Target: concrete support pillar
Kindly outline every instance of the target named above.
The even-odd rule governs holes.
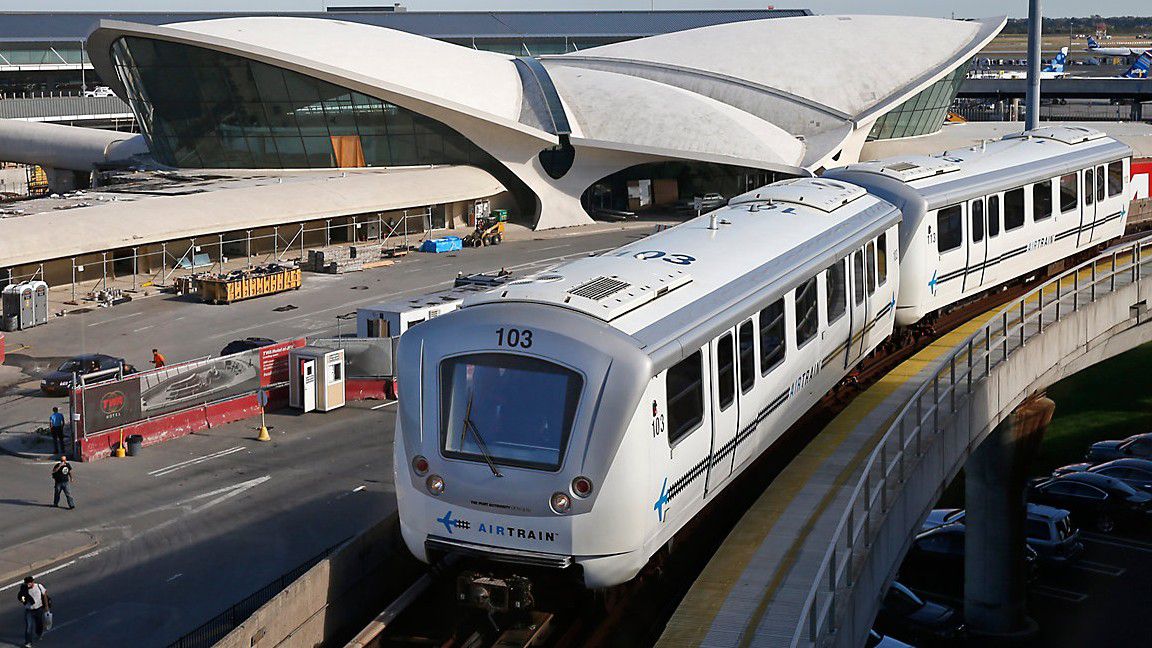
[[[1029,465],[1055,409],[1055,403],[1042,395],[1026,401],[997,426],[986,440],[972,453],[965,466],[966,536],[964,614],[969,628],[975,635],[1002,639],[1007,643],[1026,637],[1035,630],[1035,624],[1026,616],[1025,605],[1026,576],[1024,558],[1025,539],[1024,526],[1026,517],[1025,488]]]

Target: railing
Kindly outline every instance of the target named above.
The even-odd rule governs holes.
[[[1152,271],[1152,235],[1114,248],[1043,283],[993,316],[985,326],[952,350],[934,374],[925,380],[900,412],[869,457],[838,524],[804,602],[790,646],[822,646],[838,632],[845,611],[841,604],[860,574],[869,549],[890,506],[891,496],[919,466],[934,443],[944,454],[951,418],[979,381],[986,380],[992,371],[1051,325],[1120,286],[1132,285]],[[977,440],[970,429],[961,441],[969,447]],[[946,469],[937,481],[940,488],[945,487],[948,477]]]
[[[118,115],[131,116],[131,109],[126,103],[117,97],[56,96],[58,97],[21,97],[0,99],[0,118],[11,119],[47,119],[51,118]]]

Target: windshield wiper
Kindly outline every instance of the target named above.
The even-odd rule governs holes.
[[[470,431],[477,442],[478,447],[483,457],[495,477],[504,477],[498,469],[488,449],[487,444],[470,416],[473,402],[473,394],[470,392],[467,406],[463,422],[462,438],[465,431]]]

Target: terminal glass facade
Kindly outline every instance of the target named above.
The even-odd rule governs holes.
[[[868,135],[868,140],[878,140],[904,138],[935,133],[941,128],[949,110],[968,71],[968,65],[962,65],[951,73],[879,118]]]
[[[396,105],[305,75],[252,60],[199,47],[151,39],[128,37],[114,42],[112,53],[117,74],[127,90],[132,109],[159,162],[179,168],[318,168],[458,164],[491,167],[491,158],[459,133],[439,122]]]

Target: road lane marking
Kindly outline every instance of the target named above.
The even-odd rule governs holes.
[[[184,575],[181,573],[177,573],[167,579],[166,582],[171,582],[179,578]]]
[[[1037,585],[1030,588],[1031,593],[1059,599],[1075,603],[1080,603],[1088,598],[1086,594],[1047,585]]]
[[[33,574],[36,579],[60,570],[76,563],[77,559],[73,559],[56,567]],[[0,592],[6,591],[15,587],[17,587],[23,584],[23,578],[21,580],[6,586],[0,588]]]
[[[1086,541],[1094,543],[1114,546],[1147,553],[1152,553],[1152,544],[1138,541],[1120,538],[1104,536],[1093,533],[1082,532],[1081,537]]]
[[[1073,563],[1072,562],[1071,567],[1107,576],[1118,577],[1126,572],[1126,568],[1116,566],[1083,559]]]
[[[352,490],[353,493],[359,492],[366,489],[366,485],[361,485]]]
[[[155,325],[150,325],[146,326],[134,329],[133,330],[132,332],[136,333],[137,332],[141,332],[155,327]]]
[[[388,406],[396,403],[396,400],[392,400],[372,407],[369,409],[374,410],[378,410]]]
[[[189,513],[199,513],[238,495],[267,481],[270,479],[270,474],[265,476],[237,484],[229,488],[227,492],[199,506],[192,509]],[[192,499],[199,499],[206,496],[202,495]]]
[[[99,326],[110,323],[127,319],[138,317],[141,314],[137,313],[127,314],[121,316],[113,317],[97,322],[87,324],[88,327],[92,327]]]
[[[194,496],[176,503],[177,506],[182,506],[196,501],[226,493],[231,496],[237,489],[241,492],[257,485],[261,484],[270,479],[270,474],[265,476],[221,488]]]
[[[179,470],[199,463],[245,450],[245,446],[236,446],[230,448],[180,462],[148,472],[147,474],[151,476],[158,477],[166,475]]]
[[[58,630],[69,625],[73,624],[92,616],[97,614],[100,610],[94,610],[80,617],[70,620],[66,622],[57,624],[55,622],[53,625],[53,631]]]

